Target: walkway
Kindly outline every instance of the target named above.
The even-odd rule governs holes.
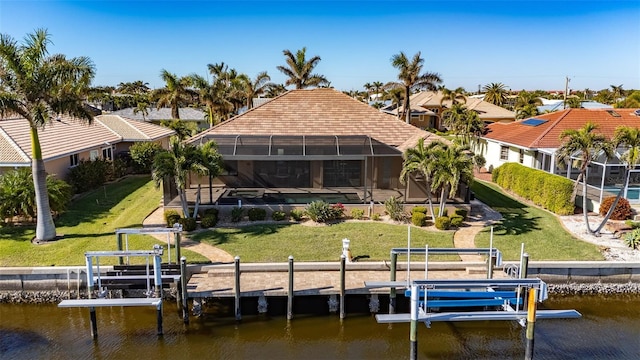
[[[501,214],[478,200],[473,200],[470,202],[471,206],[471,213],[468,215],[467,226],[459,228],[454,234],[454,246],[457,248],[476,248],[475,241],[475,236],[485,227],[502,218]],[[484,261],[483,257],[479,255],[460,255],[462,261],[469,262],[480,262]]]

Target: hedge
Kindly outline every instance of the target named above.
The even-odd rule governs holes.
[[[571,196],[575,183],[571,180],[561,176],[550,174],[545,171],[529,168],[518,163],[506,163],[493,170],[492,177],[492,181],[504,189],[513,192],[519,196],[531,201],[535,204],[559,215],[569,215],[574,213],[575,205],[571,200]]]

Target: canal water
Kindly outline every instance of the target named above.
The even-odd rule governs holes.
[[[284,316],[245,316],[240,323],[232,319],[210,316],[191,318],[190,325],[184,325],[175,310],[175,304],[166,304],[164,311],[164,336],[156,336],[156,313],[154,308],[97,308],[98,340],[91,339],[88,309],[58,308],[54,305],[26,305],[0,304],[0,359],[284,359],[407,359],[409,352],[409,324],[378,324],[370,314],[350,314],[341,322],[336,315],[298,316],[288,323]],[[576,309],[584,315],[581,319],[537,321],[535,335],[535,359],[640,359],[640,295],[615,295],[617,296],[560,297],[544,302],[546,309]],[[418,331],[419,358],[426,359],[522,359],[524,355],[525,330],[514,322],[469,322],[465,323],[433,323],[430,329],[420,324]]]

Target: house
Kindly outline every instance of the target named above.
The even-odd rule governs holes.
[[[558,100],[554,99],[550,100],[541,98],[543,105],[537,106],[537,110],[540,114],[557,111],[565,109],[564,100]],[[600,103],[595,101],[580,101],[580,107],[587,109],[612,109],[613,106],[605,104]]]
[[[194,144],[215,141],[225,162],[225,172],[213,181],[213,185],[231,190],[218,192],[223,196],[216,198],[210,194],[210,201],[222,203],[229,197],[227,204],[233,204],[234,194],[252,194],[253,202],[258,195],[261,201],[267,201],[264,196],[267,192],[273,196],[285,192],[303,192],[309,202],[324,195],[349,193],[347,197],[332,197],[330,202],[347,202],[364,203],[384,201],[390,196],[404,198],[408,201],[425,201],[426,195],[424,183],[414,179],[406,186],[398,182],[403,160],[402,155],[405,150],[416,145],[421,137],[428,143],[443,138],[410,125],[333,89],[318,88],[316,89],[292,90],[244,113],[217,125],[191,138],[187,142]],[[191,177],[191,185],[211,186],[207,179]],[[165,199],[175,197],[175,191],[170,191],[165,188]],[[286,202],[301,201],[290,196],[282,200]]]
[[[578,175],[578,168],[557,163],[556,154],[562,143],[560,135],[565,130],[582,128],[588,121],[598,125],[597,131],[611,139],[616,128],[620,126],[640,127],[640,111],[633,109],[580,109],[569,109],[541,115],[532,118],[510,123],[494,123],[487,126],[487,132],[482,138],[482,146],[478,147],[486,159],[486,168],[491,170],[506,162],[518,162],[529,167],[568,177],[575,180]],[[618,149],[614,159],[607,159],[603,156],[592,163],[588,176],[588,185],[596,195],[594,199],[598,202],[609,194],[615,194],[619,191],[625,191],[627,199],[632,203],[640,203],[640,169],[631,171],[631,183],[628,189],[622,189],[624,168],[619,158],[626,149]]]
[[[70,117],[62,116],[51,121],[38,130],[38,134],[45,166],[46,172],[64,180],[69,169],[75,166],[82,160],[91,160],[99,158],[111,160],[119,153],[127,152],[130,146],[135,142],[152,141],[160,143],[164,148],[168,148],[168,138],[175,133],[173,130],[147,123],[139,122],[114,115],[100,115],[90,124]],[[22,118],[0,119],[0,167],[0,173],[14,168],[31,166],[31,148],[30,129],[28,121]]]
[[[451,107],[452,101],[448,100],[442,101],[444,95],[439,91],[421,91],[410,96],[411,118],[411,124],[419,128],[426,129],[443,129],[442,119],[442,115],[445,110]],[[472,97],[467,97],[466,102],[462,102],[468,110],[475,111],[478,115],[480,119],[486,123],[501,122],[511,122],[515,120],[515,113],[499,106],[494,105],[480,98]],[[387,113],[397,115],[398,111],[394,104],[381,109]],[[398,110],[402,112],[401,105]]]
[[[125,118],[140,121],[153,122],[151,123],[158,124],[164,120],[173,120],[171,112],[171,108],[162,108],[158,109],[154,107],[149,107],[146,114],[144,114],[140,111],[136,112],[134,108],[127,108],[111,112],[109,114],[121,116]],[[182,121],[195,123],[199,129],[205,129],[210,127],[205,112],[199,109],[187,107],[185,108],[179,108],[178,113]]]

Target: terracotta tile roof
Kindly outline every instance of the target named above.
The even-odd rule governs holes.
[[[560,134],[567,129],[578,129],[582,127],[588,122],[592,122],[598,125],[597,131],[611,139],[616,128],[620,126],[640,127],[640,117],[634,114],[634,109],[567,109],[567,110],[536,116],[535,119],[546,120],[546,122],[536,126],[529,126],[524,124],[524,120],[511,123],[495,123],[488,126],[488,132],[484,138],[532,149],[541,148],[558,148],[561,144]]]
[[[5,166],[9,167],[14,166],[30,166],[30,159],[4,130],[0,127],[0,166]]]
[[[442,139],[435,135],[419,129],[400,120],[394,116],[383,113],[376,109],[333,89],[318,88],[318,89],[292,90],[275,98],[271,101],[237,116],[191,138],[188,142],[194,142],[209,134],[260,135],[366,135],[388,145],[396,147],[409,147],[414,145],[420,137],[431,139]]]
[[[173,135],[176,132],[167,128],[149,123],[126,119],[117,115],[100,115],[94,119],[115,132],[122,137],[122,141],[152,141]]]

